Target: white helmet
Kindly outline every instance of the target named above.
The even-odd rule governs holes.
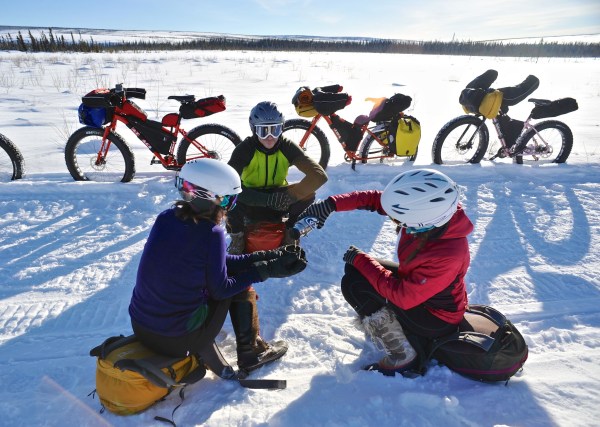
[[[240,178],[237,172],[232,167],[227,164],[215,159],[204,158],[191,161],[185,164],[176,176],[175,185],[180,192],[184,200],[192,202],[195,200],[200,201],[209,201],[216,204],[220,204],[224,208],[232,208],[228,204],[229,198],[242,192]],[[235,198],[232,198],[231,204],[235,203]]]
[[[381,196],[381,203],[383,208],[389,216],[398,221],[405,227],[420,230],[441,226],[447,223],[456,211],[459,201],[459,189],[455,182],[443,173],[429,169],[415,169],[397,175],[387,186]]]

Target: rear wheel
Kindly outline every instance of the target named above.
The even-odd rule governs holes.
[[[177,153],[177,161],[181,166],[188,161],[200,158],[212,158],[220,160],[224,162],[228,162],[234,149],[241,141],[237,133],[227,127],[216,124],[205,124],[192,129],[188,134],[188,139],[184,138],[180,141]]]
[[[515,147],[515,152],[520,154],[516,158],[517,163],[564,163],[567,159],[572,149],[573,141],[573,137],[572,132],[568,126],[562,122],[554,120],[550,120],[538,123],[526,131],[522,138],[520,143]]]
[[[126,141],[119,135],[113,132],[108,133],[107,141],[110,145],[106,155],[100,153],[104,132],[104,128],[85,127],[76,131],[67,141],[65,149],[65,161],[68,169],[73,178],[78,181],[127,182],[131,181],[135,174],[134,155]]]
[[[432,158],[434,163],[439,164],[479,163],[485,154],[489,143],[489,133],[487,127],[482,119],[478,117],[469,115],[464,115],[456,118],[450,121],[439,131],[434,140],[432,147]]]
[[[330,156],[330,148],[328,140],[326,136],[321,129],[315,126],[301,148],[307,156],[320,164],[326,170]],[[291,119],[284,122],[283,134],[285,137],[298,145],[307,132],[311,125],[310,121],[302,119]]]
[[[24,160],[21,153],[13,142],[4,135],[0,134],[0,182],[5,182],[22,178],[24,173]]]

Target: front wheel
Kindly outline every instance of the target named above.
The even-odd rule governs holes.
[[[515,153],[519,153],[517,157],[517,163],[564,163],[567,159],[572,149],[573,143],[573,136],[572,132],[568,126],[562,122],[554,120],[548,120],[536,124],[525,132],[520,141],[515,148]]]
[[[24,173],[24,160],[22,155],[14,143],[4,135],[0,134],[0,182],[5,182],[22,178]]]
[[[237,133],[230,129],[224,126],[216,124],[204,124],[193,129],[187,134],[187,138],[184,138],[180,141],[177,153],[177,162],[182,165],[191,160],[202,158],[211,158],[220,160],[226,163],[230,160],[232,153],[235,148],[241,141]]]
[[[489,133],[483,119],[470,115],[464,115],[456,118],[445,124],[435,137],[432,147],[432,159],[434,163],[439,164],[479,163],[485,154],[489,143]]]
[[[308,157],[319,163],[323,169],[326,169],[330,158],[330,148],[328,140],[326,136],[321,129],[315,126],[308,136],[303,145],[299,144],[310,128],[312,122],[302,119],[292,119],[284,121],[283,135],[288,139],[300,146]]]
[[[72,177],[77,181],[130,182],[135,174],[134,155],[126,141],[119,135],[113,132],[109,133],[105,142],[108,146],[108,150],[103,144],[104,128],[85,127],[76,131],[67,141],[65,149],[65,162]]]

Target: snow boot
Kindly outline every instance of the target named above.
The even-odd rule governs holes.
[[[239,255],[244,253],[246,244],[245,239],[245,234],[242,230],[242,232],[230,233],[231,242],[228,248],[228,253],[232,255]]]
[[[418,363],[417,353],[408,340],[401,326],[392,310],[384,306],[383,308],[369,316],[364,317],[361,321],[361,325],[377,347],[385,352],[386,356],[382,358],[379,362],[365,367],[366,370],[376,370],[386,375],[393,376],[397,373],[402,373],[415,368]]]
[[[250,372],[257,369],[263,365],[278,359],[286,353],[288,347],[286,343],[282,341],[277,341],[272,343],[268,343],[259,336],[259,323],[257,306],[256,302],[257,298],[255,290],[252,288],[240,293],[232,298],[229,312],[233,328],[236,336],[237,352],[237,363],[241,374],[246,375]]]

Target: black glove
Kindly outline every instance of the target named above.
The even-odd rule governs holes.
[[[281,248],[271,250],[263,251],[255,251],[250,254],[249,259],[251,262],[266,261],[278,258],[283,255],[283,249]]]
[[[354,260],[358,254],[363,254],[365,253],[354,246],[351,245],[346,252],[343,257],[343,260],[347,263],[353,266]]]
[[[281,192],[276,192],[272,193],[267,196],[266,203],[267,207],[271,208],[278,211],[287,211],[291,205],[294,201],[290,195],[285,191]]]
[[[265,261],[254,262],[254,265],[263,281],[271,277],[278,278],[288,277],[296,274],[304,270],[307,264],[305,257],[304,251],[300,249],[300,252],[294,253],[286,251],[283,251],[281,256],[277,258]]]
[[[298,220],[300,220],[306,217],[313,217],[317,219],[317,228],[322,228],[329,215],[336,210],[335,202],[330,198],[326,198],[328,199],[316,201],[307,208],[299,215]]]

